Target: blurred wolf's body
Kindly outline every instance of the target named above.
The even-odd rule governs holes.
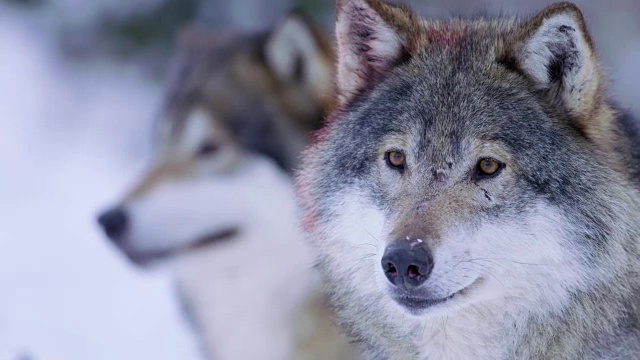
[[[326,309],[319,283],[312,272],[312,261],[297,225],[291,173],[307,140],[308,132],[318,127],[325,111],[331,105],[330,76],[331,49],[319,33],[301,16],[292,13],[268,33],[260,34],[211,33],[190,29],[181,36],[179,51],[158,124],[156,157],[150,170],[128,196],[98,219],[109,236],[132,261],[142,264],[163,258],[172,258],[180,296],[202,340],[207,356],[216,359],[317,359],[344,358],[349,351]]]
[[[570,3],[557,4],[528,19],[509,18],[441,21],[420,20],[408,10],[373,0],[338,0],[337,32],[339,106],[307,154],[297,183],[305,230],[319,255],[318,261],[341,323],[374,359],[640,359],[640,125],[615,107],[607,95],[607,85],[580,10]]]

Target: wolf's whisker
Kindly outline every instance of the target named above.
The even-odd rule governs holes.
[[[370,231],[366,229],[363,225],[356,221],[356,224],[377,242],[380,242],[380,240],[375,237]],[[375,248],[377,252],[378,248],[376,245],[370,244],[369,245],[375,246]]]
[[[470,265],[474,265],[478,267],[480,267],[480,269],[468,268],[464,268],[462,269],[480,272],[484,274],[488,275],[492,277],[497,281],[504,287],[504,283],[497,277],[492,273],[486,267],[481,264],[470,262],[467,263]]]
[[[529,263],[517,261],[505,258],[473,258],[475,259],[470,259],[471,261],[476,260],[486,260],[484,261],[493,260],[499,260],[517,264],[520,265],[540,266],[544,266],[549,264],[539,263]]]

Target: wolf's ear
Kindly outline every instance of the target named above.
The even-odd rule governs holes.
[[[602,82],[592,41],[587,29],[582,13],[576,5],[569,3],[558,3],[547,8],[531,20],[523,38],[516,51],[517,60],[522,71],[542,89],[547,90],[554,101],[565,108],[574,118],[582,118],[590,114],[600,100],[600,88]]]
[[[408,10],[390,5],[377,0],[338,0],[337,9],[336,35],[338,51],[337,74],[337,82],[340,104],[344,104],[363,91],[408,56],[408,49],[410,32],[417,27],[415,18]]]
[[[286,81],[298,82],[312,90],[316,95],[325,96],[330,92],[331,82],[331,48],[328,42],[321,33],[306,17],[295,9],[282,19],[269,35],[264,46],[265,60],[271,69],[282,79]]]

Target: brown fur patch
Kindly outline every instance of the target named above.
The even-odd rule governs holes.
[[[431,28],[426,31],[426,38],[429,44],[432,45],[451,47],[457,46],[460,41],[463,34],[463,29],[455,27],[435,27]]]
[[[166,163],[151,169],[144,177],[128,194],[125,198],[125,202],[131,201],[144,196],[155,187],[162,183],[171,179],[176,179],[187,176],[192,173],[191,163],[182,163],[178,164]]]

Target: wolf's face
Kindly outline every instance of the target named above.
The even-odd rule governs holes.
[[[327,200],[319,199],[329,227],[325,236],[348,244],[339,257],[330,261],[348,265],[344,270],[368,284],[413,314],[435,314],[437,309],[454,309],[462,303],[507,295],[547,296],[559,298],[554,289],[547,288],[547,271],[553,269],[564,286],[579,281],[581,266],[578,259],[593,248],[581,248],[567,239],[568,224],[585,220],[569,219],[564,208],[591,186],[576,177],[580,168],[603,169],[592,152],[578,149],[574,144],[578,135],[574,129],[554,126],[555,121],[538,106],[536,98],[520,89],[509,89],[506,82],[490,81],[475,69],[456,68],[458,75],[448,73],[439,65],[455,61],[443,55],[435,66],[419,60],[397,72],[394,81],[381,85],[369,95],[370,99],[353,106],[329,130],[330,141],[314,150],[321,153],[320,177],[332,181],[323,185],[330,195]],[[448,80],[416,78],[417,74],[444,74]],[[572,191],[574,183],[578,193],[554,194],[561,198],[548,198],[556,191]]]
[[[320,263],[344,320],[358,332],[391,335],[399,328],[421,331],[422,325],[412,326],[405,313],[419,318],[449,315],[473,305],[498,304],[528,308],[532,311],[558,309],[575,293],[603,275],[598,264],[606,253],[618,251],[604,240],[616,231],[611,221],[620,210],[610,200],[625,198],[608,184],[625,185],[611,156],[606,111],[601,109],[601,80],[580,12],[569,4],[554,6],[529,21],[481,21],[434,23],[419,20],[406,10],[374,1],[346,0],[339,3],[337,34],[339,49],[338,78],[341,106],[308,154],[298,182],[305,227],[320,254]],[[403,326],[385,326],[407,321]]]
[[[233,239],[236,234],[267,224],[277,202],[291,197],[290,182],[287,173],[298,160],[298,155],[306,141],[306,133],[317,126],[327,103],[329,54],[322,39],[301,16],[294,14],[284,19],[276,28],[266,34],[219,34],[193,30],[186,30],[179,41],[179,51],[155,133],[155,153],[149,171],[127,196],[117,206],[101,215],[99,220],[109,237],[135,262],[144,263],[204,246]]]

